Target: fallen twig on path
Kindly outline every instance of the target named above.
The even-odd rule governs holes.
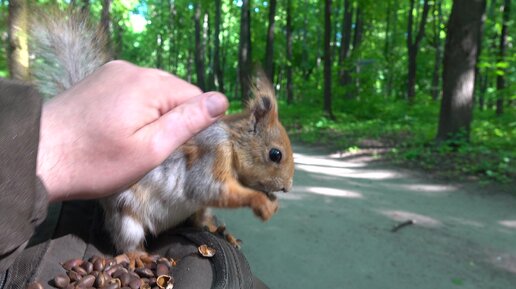
[[[415,224],[415,221],[413,220],[409,220],[402,222],[398,224],[391,229],[391,232],[395,233],[396,232],[402,228],[407,226]]]

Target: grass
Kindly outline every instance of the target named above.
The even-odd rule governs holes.
[[[366,100],[337,100],[334,104],[335,120],[323,116],[320,101],[316,101],[312,100],[289,105],[280,102],[280,117],[293,139],[304,142],[323,144],[350,152],[355,152],[363,148],[381,148],[388,153],[382,155],[397,163],[422,169],[443,178],[456,179],[470,179],[491,182],[507,183],[516,180],[516,109],[507,107],[505,114],[500,117],[495,116],[493,110],[485,111],[475,111],[469,142],[436,144],[435,139],[439,114],[439,104],[430,100],[419,100],[415,105],[409,105],[403,100],[388,100],[381,98],[373,98]]]

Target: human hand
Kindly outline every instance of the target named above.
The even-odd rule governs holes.
[[[62,93],[46,103],[42,112],[37,172],[48,190],[50,201],[70,199],[86,199],[102,197],[121,190],[138,180],[168,157],[174,150],[197,133],[211,124],[224,113],[228,106],[228,101],[223,95],[213,92],[203,93],[199,88],[165,72],[154,69],[140,68],[124,61],[113,61],[101,67],[94,73],[70,89]]]

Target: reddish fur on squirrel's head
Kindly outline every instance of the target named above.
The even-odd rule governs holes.
[[[244,113],[234,116],[229,116],[232,136],[231,138],[234,142],[234,166],[240,182],[246,186],[263,192],[290,191],[294,172],[293,154],[289,138],[278,117],[277,103],[272,85],[261,72],[255,84],[252,88],[253,98],[249,100]],[[271,160],[271,153],[275,155]]]

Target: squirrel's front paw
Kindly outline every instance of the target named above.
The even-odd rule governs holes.
[[[256,216],[265,221],[269,220],[279,208],[278,202],[277,200],[271,201],[266,195],[262,194],[260,194],[252,200],[251,204],[251,208],[252,208]]]

